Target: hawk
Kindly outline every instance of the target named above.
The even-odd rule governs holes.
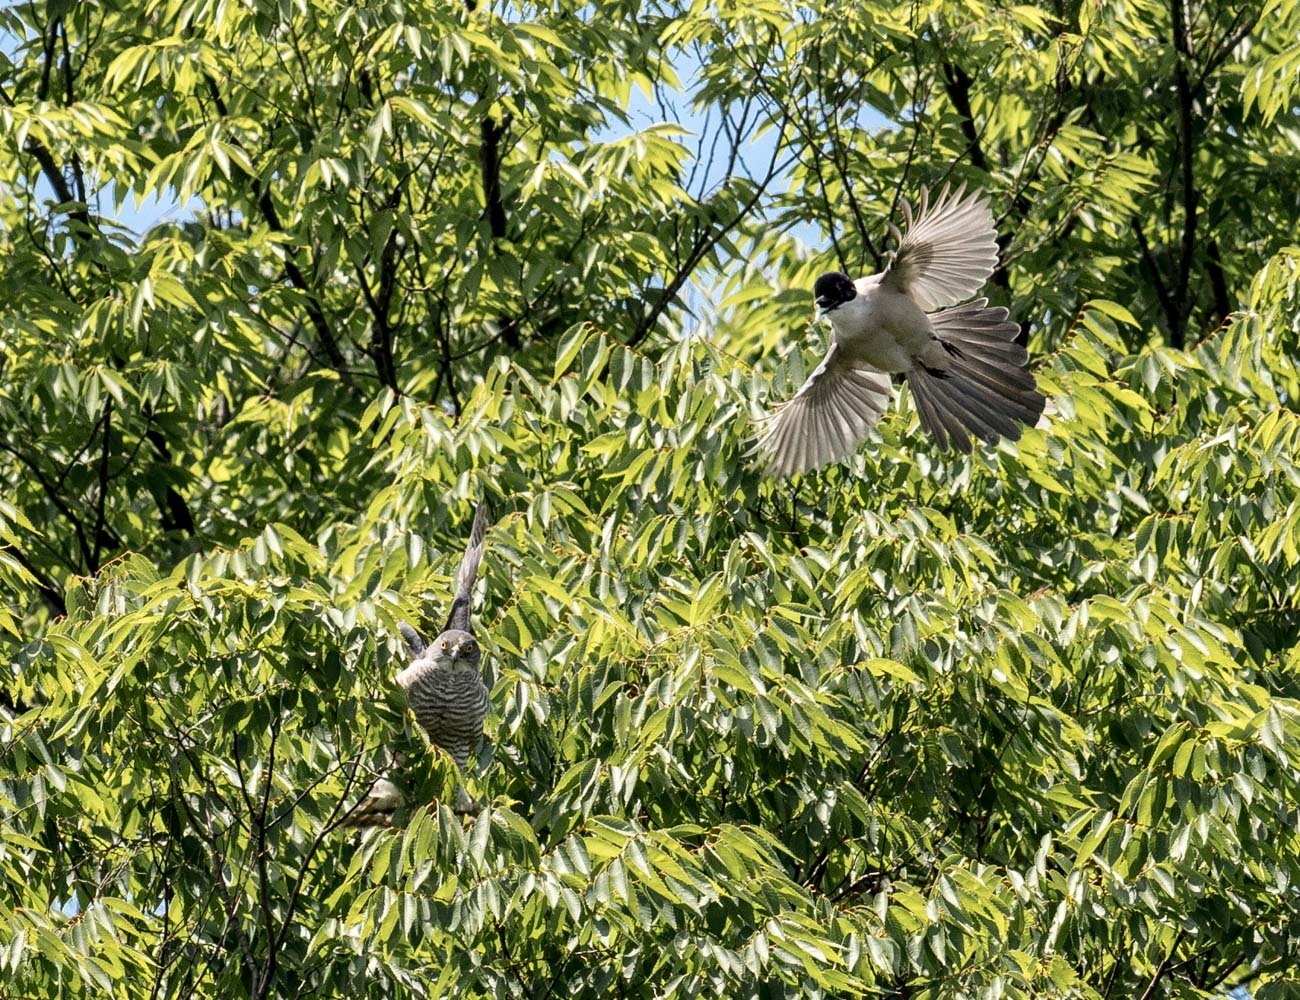
[[[432,643],[426,644],[417,631],[405,621],[397,625],[413,660],[395,679],[406,695],[407,702],[432,744],[446,751],[463,774],[481,739],[490,696],[481,674],[481,649],[474,633],[471,614],[473,589],[483,554],[487,525],[487,503],[480,499],[457,580],[456,591],[445,627]],[[364,801],[349,814],[348,825],[364,825],[390,816],[401,803],[400,794],[391,780],[379,778]],[[478,811],[462,784],[458,786],[455,808],[458,813]]]

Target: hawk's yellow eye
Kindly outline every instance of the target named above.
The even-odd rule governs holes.
[[[448,643],[444,640],[440,645],[443,652],[447,651],[448,647]]]

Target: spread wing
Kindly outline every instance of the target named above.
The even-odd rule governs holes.
[[[919,209],[914,218],[910,205],[902,202],[907,228],[894,257],[881,278],[882,287],[908,294],[927,312],[964,301],[978,291],[991,275],[997,263],[998,251],[993,215],[987,201],[974,192],[966,194],[964,185],[952,190],[946,185],[932,203],[928,191],[922,189]]]
[[[456,591],[447,622],[443,630],[457,629],[472,633],[471,618],[473,588],[482,558],[487,527],[487,506],[485,500],[479,499],[467,547],[458,575]]]
[[[755,449],[767,474],[780,477],[808,471],[851,455],[878,420],[888,405],[892,393],[889,375],[842,361],[833,342],[826,357],[795,395],[772,414],[762,432]]]

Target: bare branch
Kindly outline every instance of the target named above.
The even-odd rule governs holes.
[[[1168,970],[1174,954],[1186,936],[1186,930],[1181,927],[1164,958],[1157,968],[1155,973],[1138,1000],[1149,1000],[1154,994],[1160,980]]]
[[[110,476],[111,440],[113,398],[110,396],[106,399],[102,421],[102,444],[98,478],[98,493],[96,507],[96,521],[93,533],[94,544],[91,565],[92,571],[97,571],[100,565],[101,545],[106,536],[106,506]]]
[[[1192,263],[1196,244],[1198,195],[1194,177],[1193,98],[1188,69],[1194,61],[1188,29],[1184,0],[1170,0],[1175,52],[1175,89],[1177,101],[1179,144],[1184,222],[1176,276],[1171,294],[1170,346],[1181,349],[1185,341],[1185,326],[1190,313],[1190,305],[1187,301]]]

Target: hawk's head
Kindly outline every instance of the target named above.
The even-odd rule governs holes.
[[[472,634],[466,631],[452,628],[442,632],[429,646],[424,654],[426,658],[432,657],[439,667],[446,669],[478,670],[480,664],[481,654],[480,647]]]

